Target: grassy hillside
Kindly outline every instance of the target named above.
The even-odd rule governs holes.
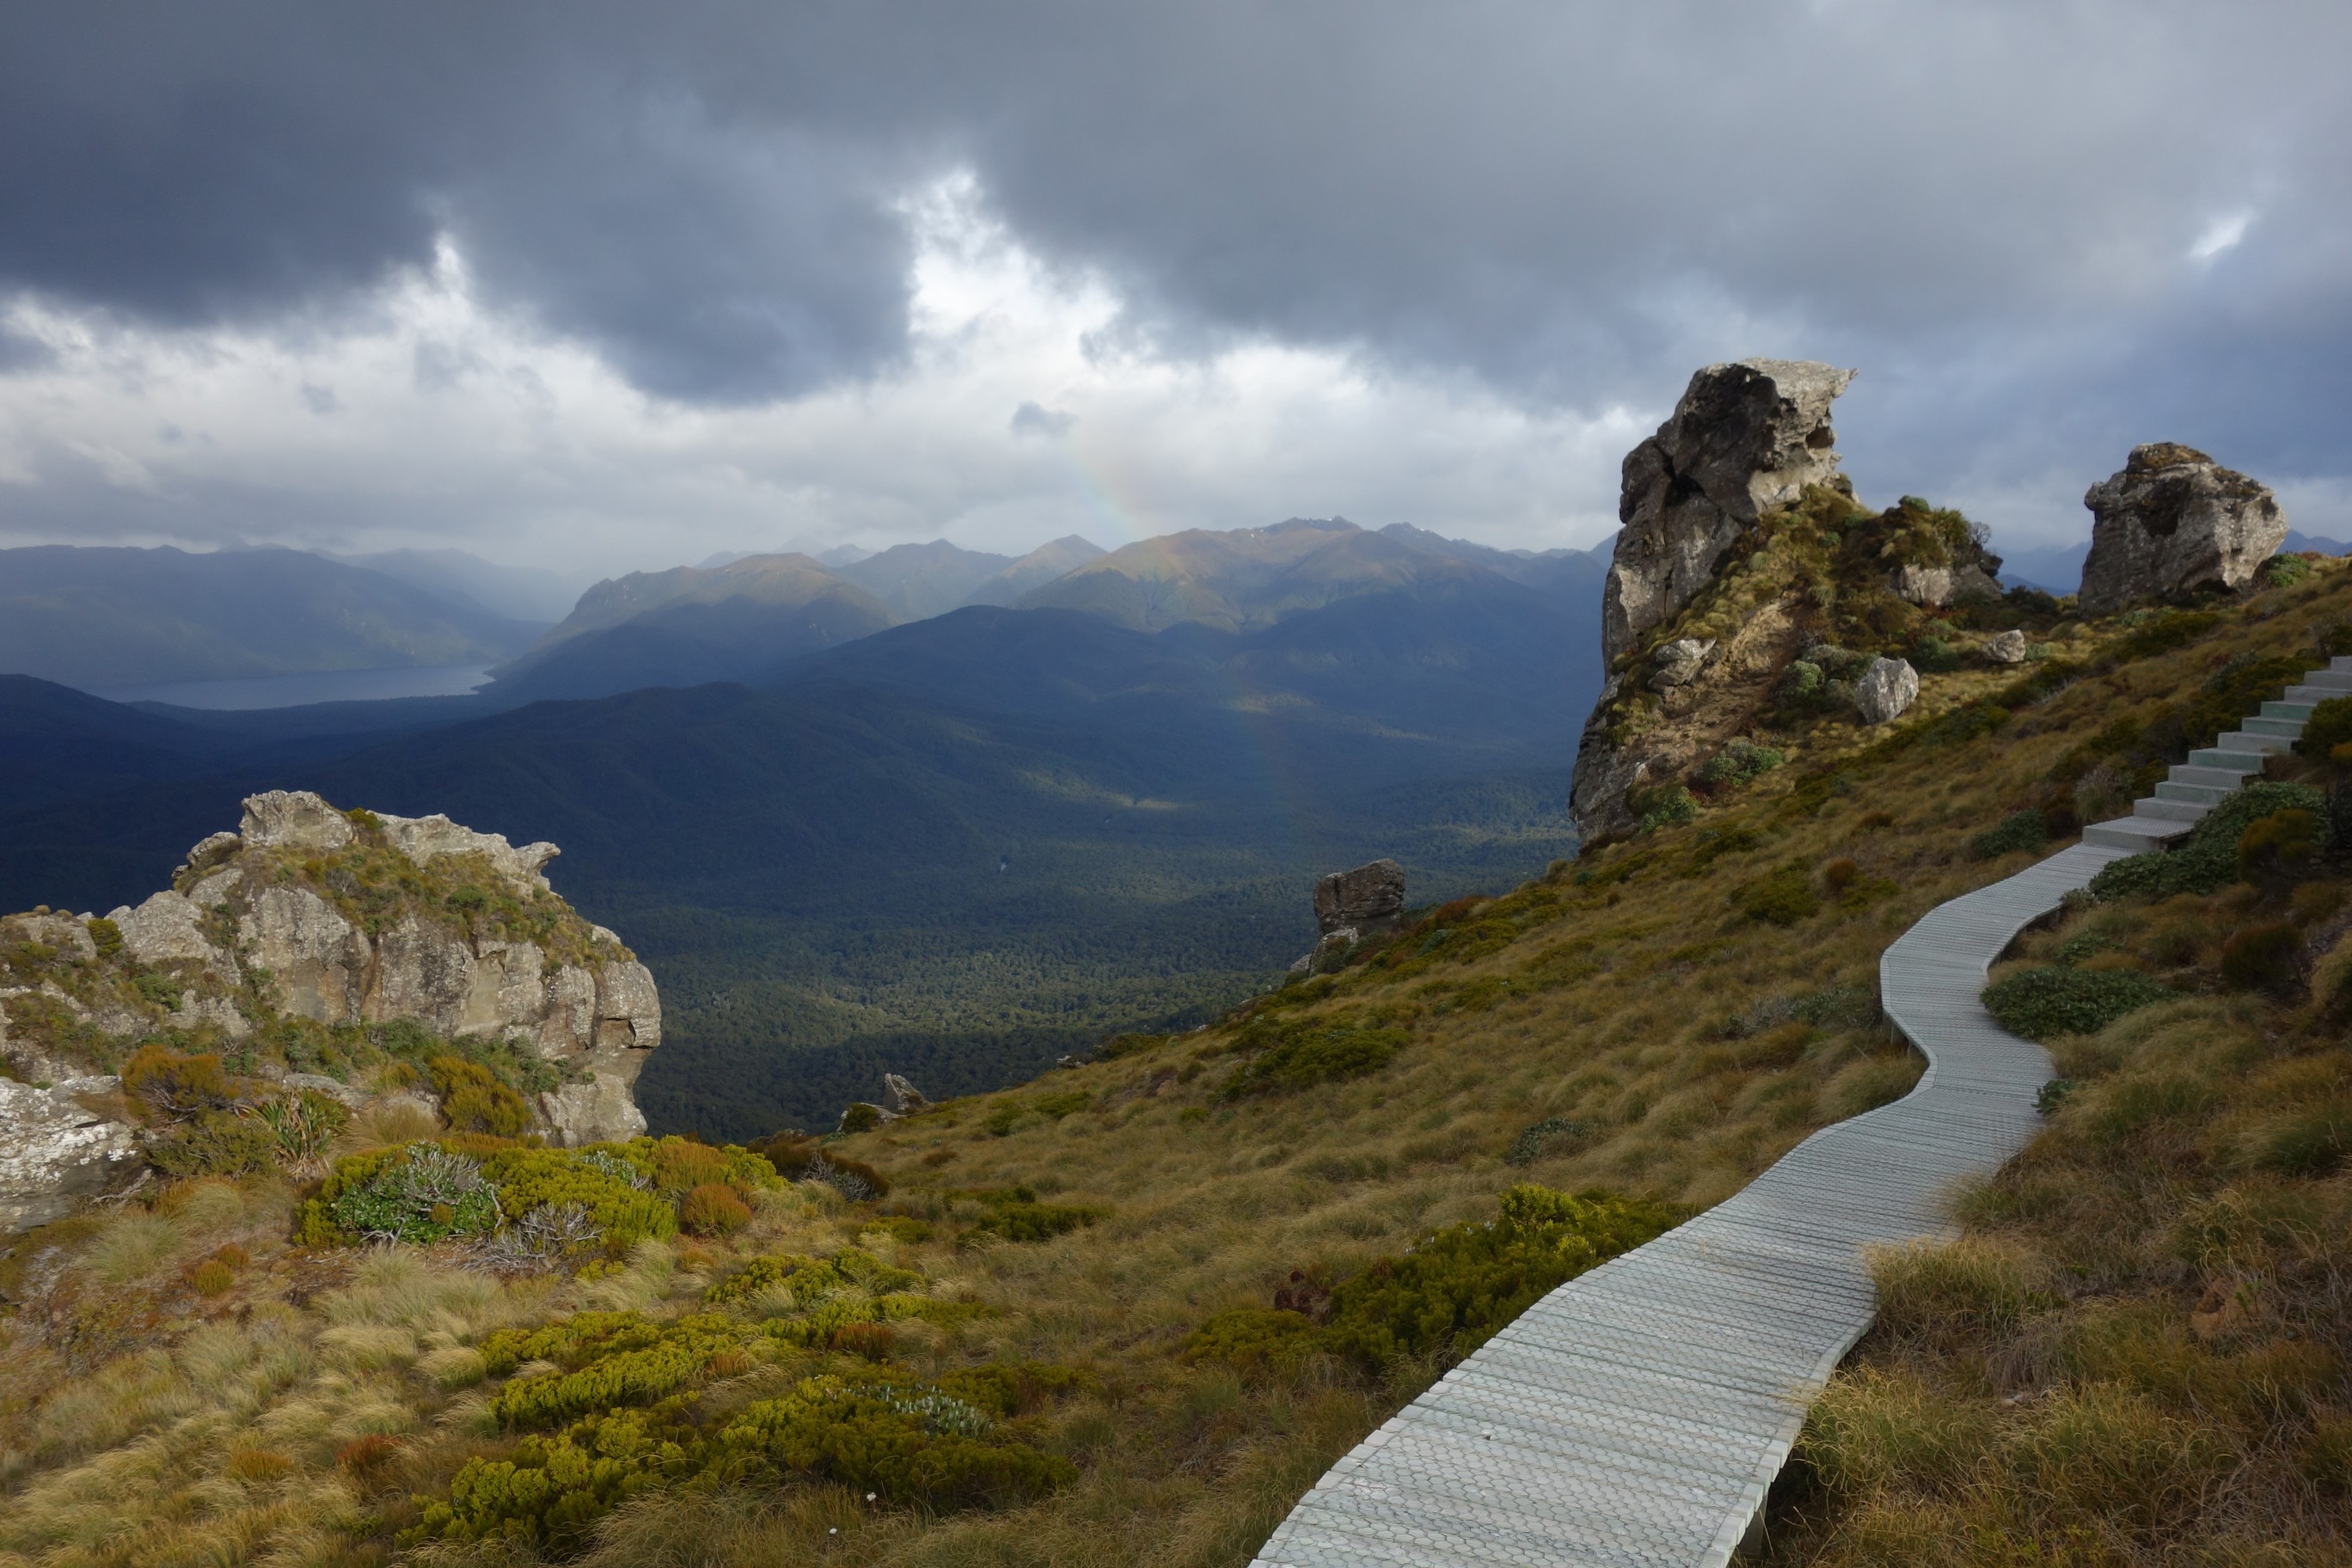
[[[2050,626],[2046,663],[1927,675],[1918,708],[1890,733],[1792,721],[1778,767],[1723,780],[1692,817],[1424,915],[1394,940],[1191,1034],[1124,1039],[1100,1061],[821,1145],[773,1146],[774,1186],[715,1154],[749,1219],[709,1198],[696,1236],[649,1210],[609,1261],[501,1276],[462,1240],[378,1253],[289,1240],[296,1187],[278,1179],[194,1184],[18,1242],[0,1275],[13,1304],[0,1551],[56,1563],[583,1560],[598,1563],[1240,1564],[1327,1464],[1532,1294],[1739,1186],[1812,1129],[1905,1092],[1918,1064],[1876,1021],[1872,982],[1883,946],[1934,903],[2025,866],[2086,795],[2183,746],[2269,659],[2305,662],[2352,624],[2352,572],[2333,568],[2229,610]],[[1890,1312],[1808,1430],[1805,1467],[1781,1498],[1774,1552],[1792,1562],[2340,1561],[2345,1423],[2343,873],[2317,818],[2265,829],[2242,869],[2234,842],[2202,856],[2215,889],[2130,889],[2027,943],[2020,963],[2075,976],[2022,986],[2027,1002],[2077,984],[2145,1004],[2088,1035],[2053,1037],[2067,1078],[2042,1141],[1963,1207],[1969,1238],[1883,1264]]]

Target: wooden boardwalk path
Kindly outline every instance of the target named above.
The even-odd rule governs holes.
[[[2128,848],[2084,843],[1929,912],[1882,956],[1881,990],[1886,1013],[1928,1058],[1927,1073],[1906,1099],[1815,1133],[1736,1195],[1676,1229],[1560,1287],[1467,1358],[1331,1468],[1260,1550],[1259,1568],[1512,1565],[1723,1565],[1748,1533],[1821,1385],[1872,1321],[1875,1302],[1861,1249],[1944,1231],[1943,1194],[1957,1179],[1990,1173],[2023,1145],[2036,1127],[2035,1096],[2053,1073],[2042,1049],[1999,1030],[1978,1001],[1987,967],[2019,931]]]
[[[1928,1060],[1926,1073],[1904,1100],[1814,1133],[1738,1194],[1666,1235],[1560,1287],[1494,1337],[1334,1466],[1264,1544],[1255,1568],[1486,1567],[1722,1568],[1755,1524],[1814,1397],[1874,1315],[1863,1248],[1945,1233],[1944,1195],[1958,1180],[1990,1173],[2023,1146],[2037,1127],[2036,1097],[2053,1071],[2041,1047],[1999,1030],[1978,999],[1988,967],[2016,934],[2112,861],[2177,839],[2298,735],[2317,701],[2352,694],[2352,658],[2338,658],[2180,766],[2126,817],[2088,826],[2077,846],[1927,913],[1881,957],[1882,1008]]]

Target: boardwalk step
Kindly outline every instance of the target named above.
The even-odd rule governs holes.
[[[2250,735],[2276,736],[2290,742],[2299,737],[2305,721],[2300,718],[2272,717],[2266,715],[2247,718],[2242,721],[2242,731]],[[2265,703],[2263,709],[2284,705]]]
[[[2307,682],[2287,688],[2285,694],[2286,700],[2310,705],[2352,694],[2342,687],[2318,685]]]
[[[2233,791],[2227,787],[2183,783],[2167,780],[2157,784],[2155,798],[2169,802],[2194,804],[2209,806],[2218,804]]]
[[[2213,803],[2190,801],[2158,796],[2141,799],[2135,803],[2134,816],[2193,824],[2212,809]]]
[[[2241,773],[2252,773],[2261,772],[2265,760],[2263,752],[2215,746],[2190,751],[2189,765],[2209,768],[2231,770]]]
[[[2082,834],[2083,842],[2140,853],[2160,847],[2191,831],[2194,821],[2166,820],[2137,815],[2087,826]]]
[[[2303,684],[2316,689],[2331,689],[2339,693],[2352,692],[2352,671],[2331,668],[2325,669],[2306,671]]]
[[[2168,777],[2174,782],[2216,785],[2232,792],[2242,784],[2248,770],[2233,768],[2217,768],[2196,764],[2176,764],[2169,769]]]
[[[2278,700],[2263,702],[2261,709],[2262,715],[2267,719],[2292,720],[2299,724],[2312,717],[2315,703],[2292,700]]]

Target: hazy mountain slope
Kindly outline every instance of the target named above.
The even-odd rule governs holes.
[[[214,773],[253,748],[235,737],[194,729],[28,676],[0,676],[0,815],[99,791],[109,792],[131,785]]]
[[[1073,608],[1137,630],[1156,631],[1185,620],[1232,630],[1265,616],[1254,612],[1257,595],[1275,577],[1335,540],[1360,531],[1349,522],[1295,519],[1270,527],[1223,531],[1192,530],[1140,542],[1091,561],[1059,579],[1023,595],[1016,602],[1021,608]]]
[[[924,543],[904,543],[834,569],[840,576],[868,590],[901,620],[919,619],[940,614],[968,602],[973,591],[1013,564],[1013,557],[961,549],[942,539]]]
[[[1379,530],[1381,535],[1430,553],[1450,556],[1480,565],[1508,580],[1567,600],[1599,595],[1609,567],[1613,545],[1610,542],[1588,550],[1556,549],[1540,552],[1503,551],[1468,542],[1451,539],[1411,524],[1396,522]]]
[[[465,551],[403,549],[358,555],[329,555],[330,559],[377,572],[440,597],[473,604],[502,616],[544,626],[562,621],[573,608],[582,587],[577,581],[543,567],[516,566],[491,562]]]
[[[964,600],[964,604],[1010,605],[1029,591],[1058,578],[1107,553],[1101,547],[1074,533],[1039,546],[972,590]]]
[[[527,647],[536,628],[422,591],[383,574],[298,551],[270,549],[193,554],[173,549],[38,547],[0,551],[0,669],[81,687],[108,687],[333,670],[488,663]]]
[[[506,705],[545,698],[590,698],[655,686],[682,686],[736,678],[793,656],[847,642],[894,624],[900,618],[870,594],[800,554],[753,556],[714,569],[681,568],[601,582],[583,595],[573,612],[527,653],[499,668],[486,696]]]

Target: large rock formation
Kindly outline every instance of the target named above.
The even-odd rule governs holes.
[[[341,1027],[410,1020],[440,1037],[490,1037],[523,1045],[551,1067],[557,1085],[537,1097],[541,1130],[566,1144],[628,1138],[646,1128],[631,1092],[647,1051],[661,1043],[660,1004],[652,976],[611,931],[584,921],[551,890],[541,869],[555,846],[515,847],[436,816],[418,819],[338,810],[309,792],[270,792],[248,799],[238,834],[215,834],[197,846],[170,888],[99,920],[41,910],[0,921],[0,1053],[17,1083],[0,1079],[0,1226],[42,1223],[138,1168],[136,1129],[100,1116],[84,1101],[116,1087],[99,1069],[144,1038],[172,1030],[201,1046],[247,1043],[276,1015]]]
[[[1856,374],[1816,362],[1752,359],[1705,367],[1695,374],[1671,417],[1623,460],[1620,509],[1621,526],[1604,589],[1603,656],[1612,663],[1650,629],[1674,617],[1709,580],[1734,541],[1765,511],[1797,501],[1808,485],[1829,482],[1838,468],[1829,407]]]
[[[2271,489],[2242,474],[2220,466],[2200,451],[2173,443],[2157,443],[2134,448],[2124,469],[2089,489],[2084,501],[2094,515],[2094,532],[2078,597],[2083,614],[2102,615],[2209,588],[2242,589],[2285,540],[2287,522]]]
[[[1318,879],[1312,895],[1320,933],[1328,934],[1346,927],[1361,932],[1392,924],[1405,908],[1405,879],[1402,868],[1393,859],[1381,858],[1348,871],[1330,873]]]

